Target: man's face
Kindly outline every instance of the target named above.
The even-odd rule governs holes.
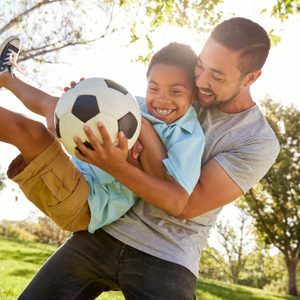
[[[215,41],[211,38],[209,38],[202,50],[199,56],[195,70],[196,83],[199,93],[199,101],[201,106],[207,108],[217,107],[220,108],[224,108],[238,100],[242,86],[242,78],[240,70],[238,69],[239,53],[230,50]]]

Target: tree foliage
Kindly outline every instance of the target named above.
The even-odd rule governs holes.
[[[40,62],[54,62],[57,54],[61,50],[72,46],[85,45],[103,39],[108,36],[125,29],[128,34],[128,42],[133,43],[142,39],[150,50],[149,54],[138,59],[145,61],[149,59],[152,47],[152,35],[158,27],[168,24],[191,28],[200,32],[210,30],[222,17],[222,4],[225,0],[202,0],[198,1],[176,0],[99,0],[95,1],[73,0],[25,0],[21,1],[3,0],[1,4],[1,11],[5,11],[0,18],[0,36],[16,35],[20,36],[23,42],[23,50],[18,61],[34,60]],[[266,8],[261,12],[282,20],[300,11],[300,3],[296,0],[277,0],[270,13]],[[274,41],[279,37],[273,36]]]
[[[271,15],[276,17],[283,21],[284,20],[286,19],[290,16],[295,14],[300,13],[300,2],[297,0],[277,0],[275,5],[273,6],[271,11]]]
[[[74,0],[28,0],[15,2],[6,0],[1,2],[1,10],[6,12],[0,20],[0,35],[16,35],[20,36],[23,43],[23,48],[19,60],[20,62],[31,59],[42,62],[55,60],[49,55],[71,46],[87,44],[103,38],[107,35],[115,31],[117,25],[112,23],[112,17],[114,13],[114,5],[106,4],[101,1],[90,3],[86,1]],[[94,20],[89,19],[89,15],[93,15]],[[90,22],[85,22],[88,18]]]
[[[281,145],[281,151],[274,165],[262,180],[260,184],[246,194],[244,208],[254,219],[257,235],[268,245],[273,245],[280,250],[284,256],[289,276],[289,293],[293,295],[297,295],[296,280],[296,268],[300,258],[300,153],[300,112],[293,106],[286,107],[274,102],[270,99],[266,99],[263,103],[268,121],[274,130],[278,138]]]

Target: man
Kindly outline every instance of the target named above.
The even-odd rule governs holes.
[[[243,18],[234,18],[223,22],[215,28],[200,54],[195,70],[196,82],[199,92],[199,101],[196,105],[200,122],[204,129],[206,138],[206,146],[200,179],[185,208],[171,215],[165,212],[165,208],[175,204],[166,194],[164,202],[157,195],[161,192],[147,182],[140,170],[127,162],[124,154],[127,150],[124,140],[115,148],[111,143],[104,127],[98,127],[104,139],[104,145],[99,145],[90,129],[86,133],[96,151],[89,150],[77,139],[77,144],[84,155],[79,157],[102,168],[143,198],[132,210],[119,220],[92,235],[86,232],[75,233],[46,263],[20,297],[22,299],[93,299],[103,291],[120,288],[127,299],[195,299],[196,282],[198,271],[199,256],[206,243],[209,231],[222,207],[238,198],[262,178],[271,166],[280,151],[278,141],[251,96],[250,87],[261,74],[261,69],[268,55],[270,42],[266,32],[260,25]],[[157,158],[153,157],[153,169]]]

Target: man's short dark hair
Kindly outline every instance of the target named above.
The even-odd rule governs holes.
[[[190,46],[184,44],[173,42],[164,47],[154,54],[152,58],[149,63],[146,75],[149,76],[152,67],[156,64],[164,64],[176,67],[181,68],[186,71],[191,81],[194,83],[195,81],[194,69],[197,61],[197,56]]]
[[[236,17],[224,21],[215,27],[211,34],[211,38],[225,47],[231,50],[240,52],[240,56],[239,69],[243,75],[247,74],[254,71],[261,70],[267,58],[270,48],[270,40],[266,31],[258,24],[246,18]]]

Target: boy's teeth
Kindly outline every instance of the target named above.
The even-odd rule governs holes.
[[[163,115],[167,115],[173,111],[172,109],[166,110],[168,109],[158,109],[157,107],[156,111],[160,114]]]

